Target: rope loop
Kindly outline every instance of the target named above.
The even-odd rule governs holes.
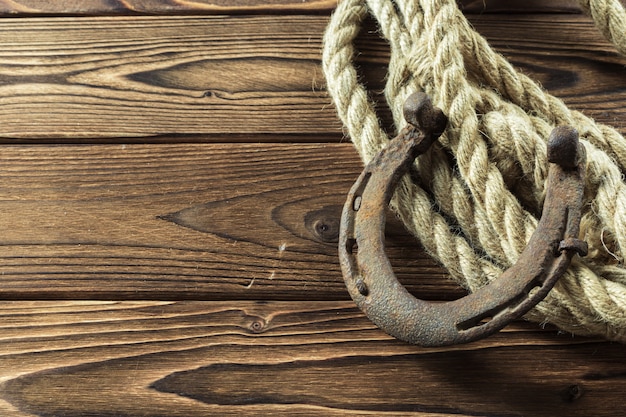
[[[580,238],[589,243],[589,256],[577,260],[544,301],[525,316],[530,320],[541,323],[551,323],[566,331],[581,335],[594,335],[626,343],[626,181],[626,140],[615,129],[595,122],[581,113],[570,109],[559,99],[547,93],[534,81],[518,71],[474,30],[453,0],[340,0],[328,26],[324,39],[323,64],[328,90],[346,130],[363,161],[367,164],[389,141],[354,65],[355,49],[354,42],[368,13],[377,21],[380,33],[389,44],[390,60],[385,90],[385,97],[398,131],[403,127],[402,103],[415,91],[425,91],[449,118],[449,127],[436,145],[415,163],[419,184],[407,177],[402,180],[391,203],[392,207],[409,231],[419,239],[427,251],[444,266],[457,281],[470,290],[476,290],[497,277],[517,260],[537,226],[544,198],[547,173],[546,143],[553,128],[564,123],[578,129],[588,160],[584,210]],[[619,0],[579,0],[582,8],[593,18],[596,25],[621,53],[626,55],[626,12]]]

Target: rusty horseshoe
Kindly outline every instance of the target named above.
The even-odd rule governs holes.
[[[359,308],[381,329],[400,340],[424,346],[440,346],[470,342],[491,335],[527,312],[543,299],[566,270],[575,254],[583,256],[587,253],[587,243],[578,239],[583,197],[585,166],[585,149],[579,142],[577,130],[563,125],[554,129],[548,142],[548,159],[550,163],[543,212],[537,228],[515,264],[494,281],[463,298],[447,302],[429,302],[415,298],[398,281],[384,250],[384,230],[386,209],[399,179],[405,174],[416,157],[425,151],[443,133],[448,120],[440,110],[432,106],[430,99],[422,92],[410,96],[404,107],[404,115],[409,125],[380,152],[365,168],[349,193],[342,213],[339,246],[339,256],[346,287]]]

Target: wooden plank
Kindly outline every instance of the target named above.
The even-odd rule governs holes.
[[[13,15],[105,15],[128,14],[179,14],[200,13],[204,14],[261,13],[292,13],[327,12],[336,6],[336,0],[193,0],[130,0],[118,1],[96,0],[87,0],[76,2],[36,0],[0,0],[0,14]]]
[[[0,412],[9,417],[42,416],[73,417],[90,415],[135,417],[144,416],[336,416],[359,415],[394,416],[556,416],[615,416],[626,404],[622,394],[626,388],[626,362],[621,345],[565,335],[520,322],[487,340],[451,348],[427,349],[400,343],[379,331],[348,302],[276,302],[266,303],[237,301],[172,303],[158,302],[46,302],[3,302],[0,307]]]
[[[273,140],[286,137],[337,141],[341,139],[341,125],[325,92],[320,62],[321,37],[327,22],[327,16],[292,16],[188,17],[137,17],[8,19],[0,28],[0,141],[9,142],[32,140],[63,141],[144,140],[178,136],[181,140],[222,141],[225,135],[236,137],[259,135],[255,140]],[[471,20],[475,27],[516,65],[575,108],[583,110],[600,121],[626,129],[619,121],[626,118],[624,59],[603,39],[587,17],[576,15],[474,15]],[[374,31],[365,31],[359,43],[361,50],[359,65],[372,92],[381,90],[388,58],[387,47]],[[380,114],[389,122],[383,107]]]
[[[459,6],[465,14],[486,13],[495,13],[502,14],[521,13],[525,14],[534,13],[575,13],[577,14],[583,12],[577,0],[552,0],[548,1],[542,0],[457,0]],[[626,7],[626,0],[619,1]]]
[[[177,0],[158,1],[148,0],[128,0],[121,2],[114,2],[102,0],[87,0],[79,2],[56,2],[37,0],[0,0],[0,14],[12,16],[45,15],[85,15],[152,14],[222,14],[245,13],[311,13],[329,13],[336,5],[336,0],[205,0],[199,1]],[[540,0],[458,0],[459,5],[465,13],[580,13],[580,8],[575,0],[554,0],[547,2]]]
[[[359,174],[362,166],[350,144],[219,144],[154,145],[16,146],[0,147],[0,234],[2,238],[0,254],[0,294],[1,298],[156,299],[347,299],[338,263],[337,244],[340,211],[350,186]],[[396,221],[388,226],[388,254],[401,281],[422,298],[453,298],[464,294],[420,248]]]
[[[315,87],[323,84],[319,64],[321,36],[326,22],[325,18],[301,16],[258,16],[233,19],[224,17],[210,18],[175,17],[153,18],[89,18],[17,19],[4,22],[0,31],[0,74],[4,82],[0,86],[2,138],[50,137],[121,137],[196,134],[262,133],[318,134],[341,129],[325,94]]]
[[[336,0],[205,0],[199,1],[177,0],[158,1],[148,0],[127,0],[123,2],[113,2],[102,0],[89,0],[78,2],[54,2],[38,0],[0,0],[0,14],[17,16],[40,15],[81,15],[85,16],[102,15],[147,14],[223,14],[246,13],[330,13],[336,5]],[[538,0],[458,0],[459,6],[466,13],[580,13],[581,9],[575,0],[553,0],[549,2]]]
[[[576,0],[552,0],[548,1],[542,0],[462,0],[457,2],[465,14],[482,13],[577,13],[581,13],[581,8]]]

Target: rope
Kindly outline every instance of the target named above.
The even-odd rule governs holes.
[[[580,335],[594,335],[626,343],[626,268],[624,264],[626,241],[626,140],[613,128],[596,123],[579,112],[568,109],[563,102],[547,93],[528,77],[518,72],[473,29],[453,0],[341,0],[332,16],[324,38],[323,65],[329,93],[356,149],[366,164],[389,140],[377,117],[375,106],[359,79],[354,63],[356,52],[354,42],[368,13],[378,22],[379,32],[390,45],[390,59],[385,96],[398,131],[403,127],[402,103],[414,91],[425,91],[449,118],[449,127],[432,149],[415,163],[416,179],[403,178],[390,205],[408,229],[418,238],[428,253],[440,262],[458,282],[471,291],[495,279],[516,261],[537,225],[545,192],[547,169],[546,142],[551,131],[556,125],[567,124],[577,128],[588,157],[585,209],[581,226],[581,238],[588,242],[590,251],[587,257],[576,260],[544,301],[525,316],[531,321],[554,324],[564,331]],[[622,53],[626,54],[625,12],[618,0],[579,0],[602,32]]]

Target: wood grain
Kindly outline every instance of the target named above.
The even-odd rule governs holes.
[[[76,2],[57,2],[38,0],[0,0],[0,14],[18,16],[33,15],[107,15],[130,14],[181,14],[185,13],[202,14],[265,13],[312,13],[329,13],[336,5],[336,0],[203,0],[199,1],[179,0],[156,1],[152,0],[129,0],[121,1],[87,0]],[[457,2],[464,12],[469,13],[580,13],[580,8],[575,0],[553,0],[549,2],[538,0],[515,1],[507,0],[458,0]]]
[[[321,40],[332,1],[111,1],[57,2],[0,0],[0,13],[65,16],[3,19],[0,33],[0,277],[0,415],[8,417],[97,417],[294,416],[615,416],[625,407],[626,363],[623,345],[561,334],[548,326],[517,322],[491,338],[464,346],[428,350],[399,342],[379,331],[349,300],[339,271],[336,248],[339,209],[362,165],[344,135],[325,90],[320,65]],[[564,0],[549,2],[464,1],[473,25],[512,62],[574,107],[625,131],[625,61],[603,40],[589,20]],[[388,255],[403,285],[420,298],[445,301],[464,294],[391,217],[387,230]],[[359,70],[379,103],[388,57],[387,47],[369,25],[359,38]],[[487,12],[542,12],[542,14],[491,15]],[[388,125],[388,112],[381,106],[381,115]]]
[[[324,93],[315,88],[323,83],[318,68],[321,37],[326,19],[306,16],[259,16],[230,19],[225,17],[211,18],[80,18],[12,20],[3,25],[0,34],[3,55],[0,59],[0,73],[4,82],[0,89],[3,104],[0,115],[1,137],[119,137],[202,134],[263,133],[319,134],[340,128]]]
[[[257,135],[253,140],[270,141],[288,137],[297,140],[339,141],[342,137],[340,123],[326,93],[320,65],[321,38],[327,22],[327,16],[267,16],[216,17],[130,17],[9,19],[0,28],[0,141],[125,141],[140,140],[221,141]],[[624,129],[626,80],[624,67],[626,63],[600,35],[587,17],[578,15],[475,15],[470,19],[476,28],[516,65],[574,108],[585,111],[598,120]],[[371,92],[381,91],[388,58],[387,45],[372,31],[365,31],[359,42],[360,51],[359,66]],[[387,112],[381,105],[381,116],[389,123]]]
[[[542,0],[462,0],[457,2],[465,14],[476,13],[501,13],[505,14],[518,13],[581,13],[581,9],[576,0],[552,0],[548,1]]]
[[[358,415],[395,416],[556,416],[613,416],[623,408],[626,370],[622,346],[583,338],[574,338],[519,322],[492,338],[472,344],[443,349],[425,349],[400,343],[379,331],[348,302],[240,302],[156,302],[13,302],[0,304],[0,409],[6,417],[43,416],[162,416],[335,416]]]
[[[337,242],[340,211],[348,191],[361,170],[361,164],[350,144],[237,144],[205,145],[201,144],[155,145],[30,146],[1,147],[0,151],[0,234],[2,238],[0,257],[0,298],[144,299],[348,299],[337,260]],[[420,248],[396,221],[387,226],[388,254],[401,281],[422,298],[453,298],[464,294]]]
[[[327,12],[336,6],[336,0],[193,0],[158,0],[121,0],[117,1],[97,0],[85,0],[76,2],[35,0],[0,0],[0,14],[15,15],[105,15],[128,14],[163,14],[204,13],[208,14],[259,13],[288,13]]]

